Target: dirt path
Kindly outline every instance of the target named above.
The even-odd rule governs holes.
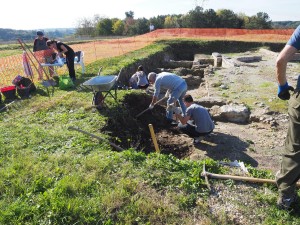
[[[275,102],[280,101],[277,97],[277,86],[275,74],[275,65],[276,55],[263,52],[248,52],[246,53],[237,54],[233,57],[252,55],[258,55],[262,56],[262,60],[258,62],[249,63],[245,66],[216,69],[213,73],[206,73],[204,80],[208,85],[202,85],[197,89],[187,91],[191,94],[198,100],[205,96],[218,97],[228,102],[245,103],[250,107],[252,113],[258,113],[261,117],[261,121],[247,124],[241,124],[217,122],[214,133],[196,146],[192,146],[190,157],[192,159],[202,159],[206,157],[212,158],[216,160],[228,159],[232,161],[236,160],[251,164],[252,166],[264,169],[269,169],[275,173],[280,167],[280,162],[287,130],[288,117],[285,110],[278,109],[283,113],[278,113]],[[295,77],[300,70],[297,63],[290,63],[288,67],[288,75],[289,83],[295,86]],[[227,85],[228,89],[221,89],[220,86],[215,84]],[[279,104],[287,104],[282,102]]]
[[[244,64],[237,67],[221,68],[207,67],[203,80],[192,78],[188,83],[189,88],[188,93],[191,94],[196,102],[200,102],[203,97],[217,98],[226,104],[234,103],[246,105],[250,110],[252,119],[251,122],[244,124],[216,121],[216,126],[214,132],[200,143],[196,145],[192,144],[192,139],[179,131],[165,122],[165,102],[157,106],[152,110],[148,111],[138,118],[135,116],[145,109],[151,102],[151,95],[137,91],[137,93],[133,92],[126,96],[122,104],[125,107],[122,114],[118,113],[120,109],[116,109],[116,111],[103,129],[113,137],[117,137],[121,142],[116,143],[125,148],[132,147],[139,151],[150,152],[154,150],[149,131],[148,124],[153,124],[160,148],[163,154],[172,154],[179,158],[189,158],[193,160],[200,160],[206,158],[210,158],[220,161],[226,159],[232,161],[237,160],[261,169],[268,169],[275,173],[280,168],[280,162],[287,130],[288,116],[286,113],[286,102],[277,98],[277,84],[275,74],[275,64],[276,54],[271,54],[260,52],[250,52],[231,55],[232,58],[244,56],[258,55],[262,57],[261,61]],[[298,63],[291,63],[288,67],[288,75],[289,83],[295,87],[296,80],[293,79],[299,70]],[[121,133],[120,128],[125,128]]]

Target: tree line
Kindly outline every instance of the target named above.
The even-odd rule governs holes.
[[[125,17],[124,19],[101,17],[99,15],[95,15],[92,19],[84,18],[80,19],[76,28],[76,35],[86,35],[90,36],[109,35],[123,35],[127,36],[138,35],[146,33],[150,31],[150,25],[154,25],[154,29],[171,28],[228,28],[251,29],[272,29],[272,22],[267,13],[259,12],[256,15],[248,16],[242,13],[237,14],[228,9],[221,9],[216,11],[212,9],[208,9],[204,10],[202,7],[198,6],[191,10],[185,14],[161,15],[154,17],[149,18],[151,19],[141,18],[135,19],[133,11],[125,12]]]
[[[99,15],[95,15],[91,18],[82,18],[78,20],[76,28],[55,29],[49,30],[45,29],[44,31],[47,37],[51,38],[60,39],[77,36],[77,37],[88,36],[86,37],[109,36],[131,36],[143,34],[150,31],[150,25],[154,27],[154,29],[173,28],[226,28],[249,29],[262,29],[295,28],[300,24],[300,21],[282,21],[272,22],[268,14],[264,12],[259,12],[255,15],[249,16],[243,13],[235,13],[231,10],[227,9],[221,9],[216,11],[212,9],[208,9],[204,10],[202,7],[198,6],[184,14],[160,15],[149,18],[151,19],[141,18],[134,19],[134,12],[132,11],[125,12],[125,19],[101,17]],[[30,30],[24,30],[4,29],[0,28],[0,41],[5,42],[10,41],[14,41],[18,38],[25,40],[33,40],[36,36],[36,31]]]

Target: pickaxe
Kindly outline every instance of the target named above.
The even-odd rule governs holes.
[[[276,181],[271,179],[266,179],[250,177],[239,176],[229,175],[218,174],[207,172],[205,170],[205,163],[203,166],[203,171],[201,174],[201,176],[204,176],[206,181],[207,187],[208,185],[209,190],[211,190],[210,186],[208,182],[208,176],[209,178],[222,179],[230,179],[240,181],[244,181],[256,183],[264,183],[275,184],[276,186]],[[298,187],[300,187],[300,183],[299,182],[295,185]]]

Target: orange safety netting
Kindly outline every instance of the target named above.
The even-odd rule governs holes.
[[[84,64],[86,65],[99,59],[117,56],[142,48],[157,40],[162,39],[187,38],[210,40],[235,40],[239,41],[276,42],[286,42],[294,30],[290,29],[255,30],[239,29],[213,28],[215,29],[203,28],[196,29],[182,28],[176,28],[172,29],[159,29],[143,35],[127,38],[123,38],[94,41],[86,43],[70,45],[76,51],[84,51]],[[4,57],[0,58],[0,87],[11,85],[13,80],[17,75],[26,76],[26,70],[24,70],[22,52],[20,49],[20,54],[12,56]],[[29,58],[29,63],[33,73],[33,78],[36,82],[42,72],[44,79],[46,76],[33,56],[27,50]],[[44,51],[35,52],[34,54],[40,63],[45,63],[45,57],[50,57],[53,52],[49,49]],[[66,74],[67,72],[66,66],[54,68],[58,74]],[[45,70],[48,75],[50,75],[48,68],[46,66]],[[80,71],[77,66],[77,72],[82,72]]]

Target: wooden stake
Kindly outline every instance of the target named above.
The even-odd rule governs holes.
[[[152,139],[155,149],[157,153],[161,153],[160,152],[157,141],[154,131],[153,126],[152,124],[147,125],[149,126],[149,128]]]

